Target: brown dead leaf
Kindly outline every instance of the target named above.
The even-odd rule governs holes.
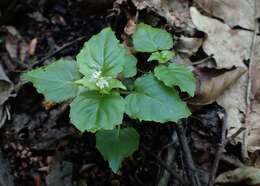
[[[213,69],[199,68],[195,69],[195,73],[197,77],[198,81],[198,84],[196,92],[195,97],[188,100],[188,103],[194,105],[205,105],[210,104],[217,100],[224,92],[227,89],[233,84],[246,72],[245,68],[240,67],[236,69],[227,71],[217,70]]]
[[[148,8],[152,10],[167,20],[168,24],[177,26],[182,27],[182,26],[186,26],[192,22],[190,22],[189,9],[189,1],[187,0],[138,0],[132,0],[133,4],[137,7],[137,9],[143,10],[142,9]]]
[[[209,0],[195,0],[200,6],[202,9],[211,15],[215,17],[217,17],[223,19],[225,23],[232,27],[236,26],[240,26],[247,29],[251,29],[254,30],[254,1],[248,0]]]
[[[4,33],[5,37],[5,46],[8,53],[11,58],[16,61],[23,62],[24,62],[25,59],[27,54],[28,48],[28,47],[25,41],[20,34],[14,27],[10,26],[2,26],[0,29],[0,31]]]
[[[3,105],[11,95],[12,90],[13,92],[14,87],[13,83],[10,80],[5,73],[3,68],[0,64],[0,105]]]
[[[243,60],[245,59],[249,59],[250,55],[250,48],[252,40],[252,36],[253,36],[252,32],[237,29],[235,30],[231,29],[229,26],[224,24],[218,20],[202,15],[195,7],[191,7],[190,10],[192,20],[197,29],[208,34],[203,46],[204,51],[209,55],[213,54],[217,64],[217,68],[221,69],[222,68],[243,67],[245,67]]]
[[[216,178],[215,182],[218,183],[224,184],[231,183],[239,183],[243,181],[244,182],[248,185],[255,185],[260,184],[260,169],[259,169],[252,167],[242,167],[244,168],[239,168],[234,170],[225,172],[221,174]]]
[[[41,101],[43,102],[41,104],[43,108],[47,111],[51,109],[58,104],[55,103],[50,101],[43,100],[45,101]]]
[[[180,53],[187,55],[189,57],[196,53],[201,46],[202,46],[203,40],[202,38],[198,38],[190,37],[181,36],[176,42],[175,46],[175,50]]]
[[[129,19],[126,26],[125,25],[124,31],[127,35],[131,35],[135,32],[136,28],[136,24],[134,19]]]
[[[251,94],[253,100],[251,102],[251,111],[248,117],[249,117],[249,129],[247,141],[248,151],[250,152],[254,152],[258,150],[260,150],[260,134],[259,136],[260,128],[260,51],[260,37],[258,34],[255,39],[255,47],[253,55],[254,55],[252,61],[252,72],[251,76],[252,86],[251,92],[252,90],[252,96]],[[260,32],[258,29],[257,33],[259,34]],[[260,7],[259,5],[259,9],[260,11]]]
[[[235,133],[238,129],[244,125],[244,117],[246,109],[246,94],[248,78],[248,72],[246,72],[231,86],[223,93],[223,95],[218,98],[217,101],[218,104],[225,108],[227,115],[227,120],[228,136],[230,136]],[[235,142],[242,141],[242,134],[241,134],[235,138]]]
[[[38,42],[37,38],[33,38],[30,42],[28,48],[28,54],[32,56],[33,55],[34,55],[36,49],[37,43]]]

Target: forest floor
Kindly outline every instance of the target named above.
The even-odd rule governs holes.
[[[233,185],[237,186],[254,185],[260,184],[260,156],[258,155],[260,147],[260,138],[258,133],[260,129],[260,53],[260,41],[259,37],[260,3],[256,1],[231,0],[218,1],[196,0],[192,1],[184,0],[127,0],[85,0],[21,1],[13,0],[7,3],[0,3],[0,165],[0,186],[102,186],[106,185],[181,186]],[[121,40],[127,44],[128,34],[137,22],[144,22],[155,27],[163,28],[172,34],[175,40],[174,49],[177,55],[175,60],[190,65],[197,77],[198,85],[195,98],[187,99],[193,115],[179,123],[181,127],[171,123],[157,124],[150,122],[142,122],[142,124],[133,124],[140,134],[140,143],[139,150],[125,160],[119,172],[115,175],[95,147],[95,136],[89,132],[81,133],[70,123],[68,103],[56,104],[45,101],[43,96],[36,91],[32,84],[21,81],[21,74],[37,67],[52,63],[56,59],[63,57],[75,57],[82,47],[84,42],[104,28],[110,26]],[[137,68],[145,70],[150,67],[144,64]],[[138,54],[138,60],[142,60],[143,56]]]

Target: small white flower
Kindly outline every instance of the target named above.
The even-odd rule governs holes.
[[[90,78],[91,83],[92,82],[96,82],[101,76],[101,71],[94,71],[94,72]]]
[[[109,86],[109,84],[107,80],[106,80],[102,77],[100,77],[96,82],[96,86],[100,88],[101,89],[103,89]]]

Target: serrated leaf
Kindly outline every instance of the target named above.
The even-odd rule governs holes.
[[[164,51],[158,52],[158,51],[151,54],[151,55],[148,59],[148,61],[152,61],[155,60],[162,64],[165,63],[174,57],[175,53],[174,55],[174,52],[166,50]]]
[[[102,77],[112,77],[116,78],[118,73],[122,72],[126,60],[125,55],[124,48],[120,44],[111,28],[104,28],[101,32],[94,36],[86,42],[80,52],[77,56],[77,63],[79,67],[81,73],[90,78],[94,73],[98,71],[102,72]]]
[[[81,75],[78,71],[76,64],[73,60],[61,59],[51,64],[44,67],[33,70],[24,74],[23,78],[33,83],[39,93],[42,93],[45,97],[48,100],[56,102],[60,102],[76,96],[78,91],[78,85],[73,81],[80,79]]]
[[[180,98],[177,91],[173,88],[170,88],[166,86],[161,82],[154,77],[153,74],[147,74],[142,76],[135,81],[135,91],[126,97],[126,112],[131,118],[136,119],[148,121],[154,121],[164,123],[170,121],[177,122],[179,119],[188,117],[190,115],[190,111],[184,102]]]
[[[102,130],[96,133],[96,146],[102,155],[104,159],[108,161],[112,171],[116,173],[119,169],[124,158],[125,158],[131,155],[138,149],[139,143],[139,135],[135,129],[133,128],[124,128],[119,131],[118,130],[120,129],[106,130]]]
[[[179,86],[181,90],[182,91],[187,92],[190,96],[194,96],[194,95],[196,88],[196,80],[191,70],[186,67],[185,65],[181,64],[172,63],[168,66],[162,66],[162,65],[155,68],[154,73],[155,71],[155,76],[160,80],[164,82],[165,85],[171,87],[175,86]]]
[[[120,95],[115,93],[107,94],[102,94],[96,91],[91,91],[82,94],[77,97],[71,104],[70,117],[73,124],[81,131],[86,131],[95,132],[101,129],[105,129],[108,130],[113,129],[117,125],[121,124],[123,119],[123,115],[125,107],[125,101]]]
[[[143,24],[145,23],[141,23],[137,25],[136,31],[133,35],[132,37],[133,39],[133,44],[136,51],[143,52],[154,52],[160,50],[167,50],[173,47],[173,40],[171,34],[166,31],[162,29],[156,28],[154,28],[149,25]]]

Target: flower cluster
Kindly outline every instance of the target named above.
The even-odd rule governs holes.
[[[109,87],[109,84],[107,80],[101,75],[103,73],[100,71],[95,71],[90,78],[91,83],[92,82],[95,82],[96,86],[100,88],[101,89],[105,89],[103,88]]]

